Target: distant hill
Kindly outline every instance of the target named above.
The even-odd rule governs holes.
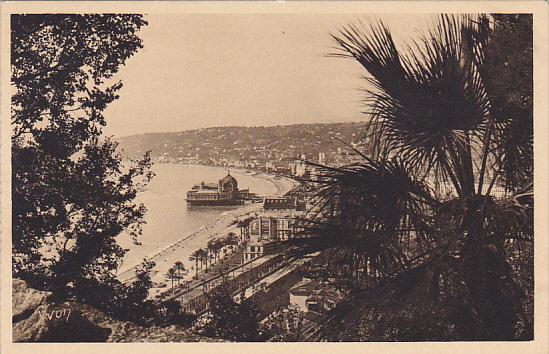
[[[202,163],[206,161],[237,160],[244,161],[284,161],[299,158],[303,155],[308,159],[316,160],[321,152],[325,153],[328,159],[349,149],[344,144],[333,137],[337,137],[349,144],[359,145],[364,143],[364,133],[366,122],[352,122],[350,123],[304,124],[263,127],[219,127],[191,130],[179,132],[149,133],[120,138],[119,142],[125,156],[132,157],[142,156],[145,151],[150,150],[153,158],[163,158],[169,161],[194,158]]]

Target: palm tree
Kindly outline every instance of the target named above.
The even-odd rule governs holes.
[[[201,261],[201,257],[200,250],[197,250],[193,252],[189,258],[190,261],[194,261],[195,263],[195,276],[199,275],[198,274],[198,270],[199,262]]]
[[[212,256],[215,257],[215,252],[214,250],[216,246],[216,240],[210,240],[207,244],[207,245],[206,249],[209,255],[209,259],[211,260]],[[211,266],[211,261],[210,264]],[[214,259],[215,261],[215,258]]]
[[[240,231],[240,238],[241,242],[244,242],[249,236],[250,230],[250,226],[249,228],[251,221],[255,218],[251,217],[248,217],[243,220],[239,220],[236,225],[239,227]],[[236,234],[232,232],[229,233],[233,235],[236,237]]]
[[[208,269],[208,262],[209,254],[207,250],[203,249],[198,249],[200,250],[197,250],[201,266],[205,265],[205,271],[209,270]]]
[[[214,257],[214,262],[217,262],[220,250],[222,247],[222,242],[223,241],[215,239],[217,240],[212,240],[209,242],[208,243],[208,248],[213,255]]]
[[[223,246],[220,242],[216,242],[215,248],[214,251],[215,257],[217,262],[220,258],[219,254],[220,256],[221,249]]]
[[[204,253],[205,251],[203,258],[204,256],[204,261],[206,265],[206,271],[208,270],[208,266],[212,267],[211,266],[211,262],[212,258],[211,250],[207,245],[205,249],[204,247]]]
[[[245,235],[245,231],[248,227],[249,225],[249,221],[245,220],[239,220],[236,225],[240,230],[240,239],[243,240]]]
[[[181,272],[186,270],[185,269],[184,264],[180,261],[176,261],[174,265],[174,268],[177,272],[177,285],[179,285],[181,278]]]
[[[239,241],[238,237],[237,236],[234,232],[230,232],[227,234],[226,243],[226,244],[231,245],[238,245]]]
[[[170,268],[167,273],[166,275],[168,280],[172,281],[171,282],[171,288],[173,294],[174,288],[174,282],[177,278],[176,271],[174,268]]]
[[[310,222],[309,230],[320,236],[309,246],[323,249],[334,269],[352,280],[354,299],[338,308],[322,334],[337,333],[338,324],[344,317],[349,328],[349,322],[375,324],[368,332],[386,339],[389,333],[397,333],[395,338],[432,339],[489,340],[532,338],[532,316],[526,315],[522,305],[524,290],[517,281],[516,265],[528,264],[533,242],[533,149],[531,92],[531,18],[517,18],[530,24],[530,35],[515,45],[521,48],[515,55],[505,53],[505,66],[500,57],[504,52],[494,49],[505,40],[499,31],[506,23],[483,16],[473,17],[442,16],[428,34],[403,51],[395,45],[390,29],[382,23],[366,28],[360,24],[347,26],[333,37],[339,49],[335,56],[355,59],[365,70],[370,89],[366,90],[367,113],[370,117],[363,136],[371,142],[368,152],[347,145],[363,158],[361,163],[339,167],[330,167],[313,164],[321,173],[312,180],[316,191],[315,209],[318,217]],[[519,100],[512,97],[519,89],[512,85],[500,87],[506,65],[513,67],[515,80],[525,78],[524,96]],[[501,185],[505,192],[496,196],[494,186]],[[521,66],[513,62],[518,59],[528,62]],[[377,317],[380,321],[363,321]]]

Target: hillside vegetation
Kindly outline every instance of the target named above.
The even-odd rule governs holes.
[[[245,160],[264,159],[293,159],[298,158],[302,155],[309,159],[318,157],[318,152],[332,153],[345,148],[343,143],[333,137],[337,137],[347,143],[358,143],[364,140],[360,132],[364,131],[365,122],[354,122],[350,123],[304,124],[264,127],[217,127],[184,131],[180,132],[150,133],[135,135],[118,139],[125,156],[132,157],[141,155],[146,151],[151,150],[151,156],[156,157],[164,155],[172,158],[187,157],[195,158],[198,153],[199,160],[205,160],[211,158],[224,158]]]

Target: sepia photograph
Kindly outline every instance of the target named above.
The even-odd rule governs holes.
[[[536,294],[534,244],[534,98],[535,17],[532,11],[497,11],[369,12],[185,12],[153,11],[147,11],[10,11],[3,35],[9,37],[9,77],[2,91],[9,103],[9,118],[3,114],[9,155],[9,190],[10,209],[3,208],[2,256],[10,268],[1,283],[11,291],[11,328],[1,328],[11,343],[366,342],[533,342],[548,329],[534,331]]]

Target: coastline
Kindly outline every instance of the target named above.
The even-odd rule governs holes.
[[[261,179],[266,180],[274,184],[277,188],[277,192],[274,196],[280,196],[284,194],[290,190],[283,190],[280,186],[280,181],[283,180],[293,184],[291,185],[293,186],[297,185],[297,182],[288,177],[278,176],[272,174],[267,172],[262,172],[236,167],[232,167],[214,166],[202,164],[184,164],[181,166],[199,166],[211,168],[215,168],[219,169],[232,171],[238,174],[244,174],[253,176]]]
[[[147,256],[146,259],[155,262],[155,266],[153,270],[152,280],[156,283],[162,283],[166,281],[165,276],[166,272],[177,261],[181,261],[188,271],[194,265],[188,260],[191,253],[198,249],[206,246],[207,242],[213,239],[226,236],[230,232],[238,233],[238,228],[233,224],[236,219],[246,217],[256,213],[261,209],[263,203],[253,203],[244,205],[236,209],[224,212],[213,221],[186,235]],[[294,187],[298,183],[289,178],[277,176],[264,172],[247,171],[242,169],[234,168],[229,169],[238,174],[247,174],[268,181],[274,185],[277,190],[274,196],[282,196]],[[117,278],[121,281],[126,282],[135,277],[135,270],[142,264],[139,262],[125,266],[124,264],[118,269]],[[193,272],[189,271],[187,275],[192,276]],[[224,167],[212,166],[206,167],[216,167],[221,169]]]

